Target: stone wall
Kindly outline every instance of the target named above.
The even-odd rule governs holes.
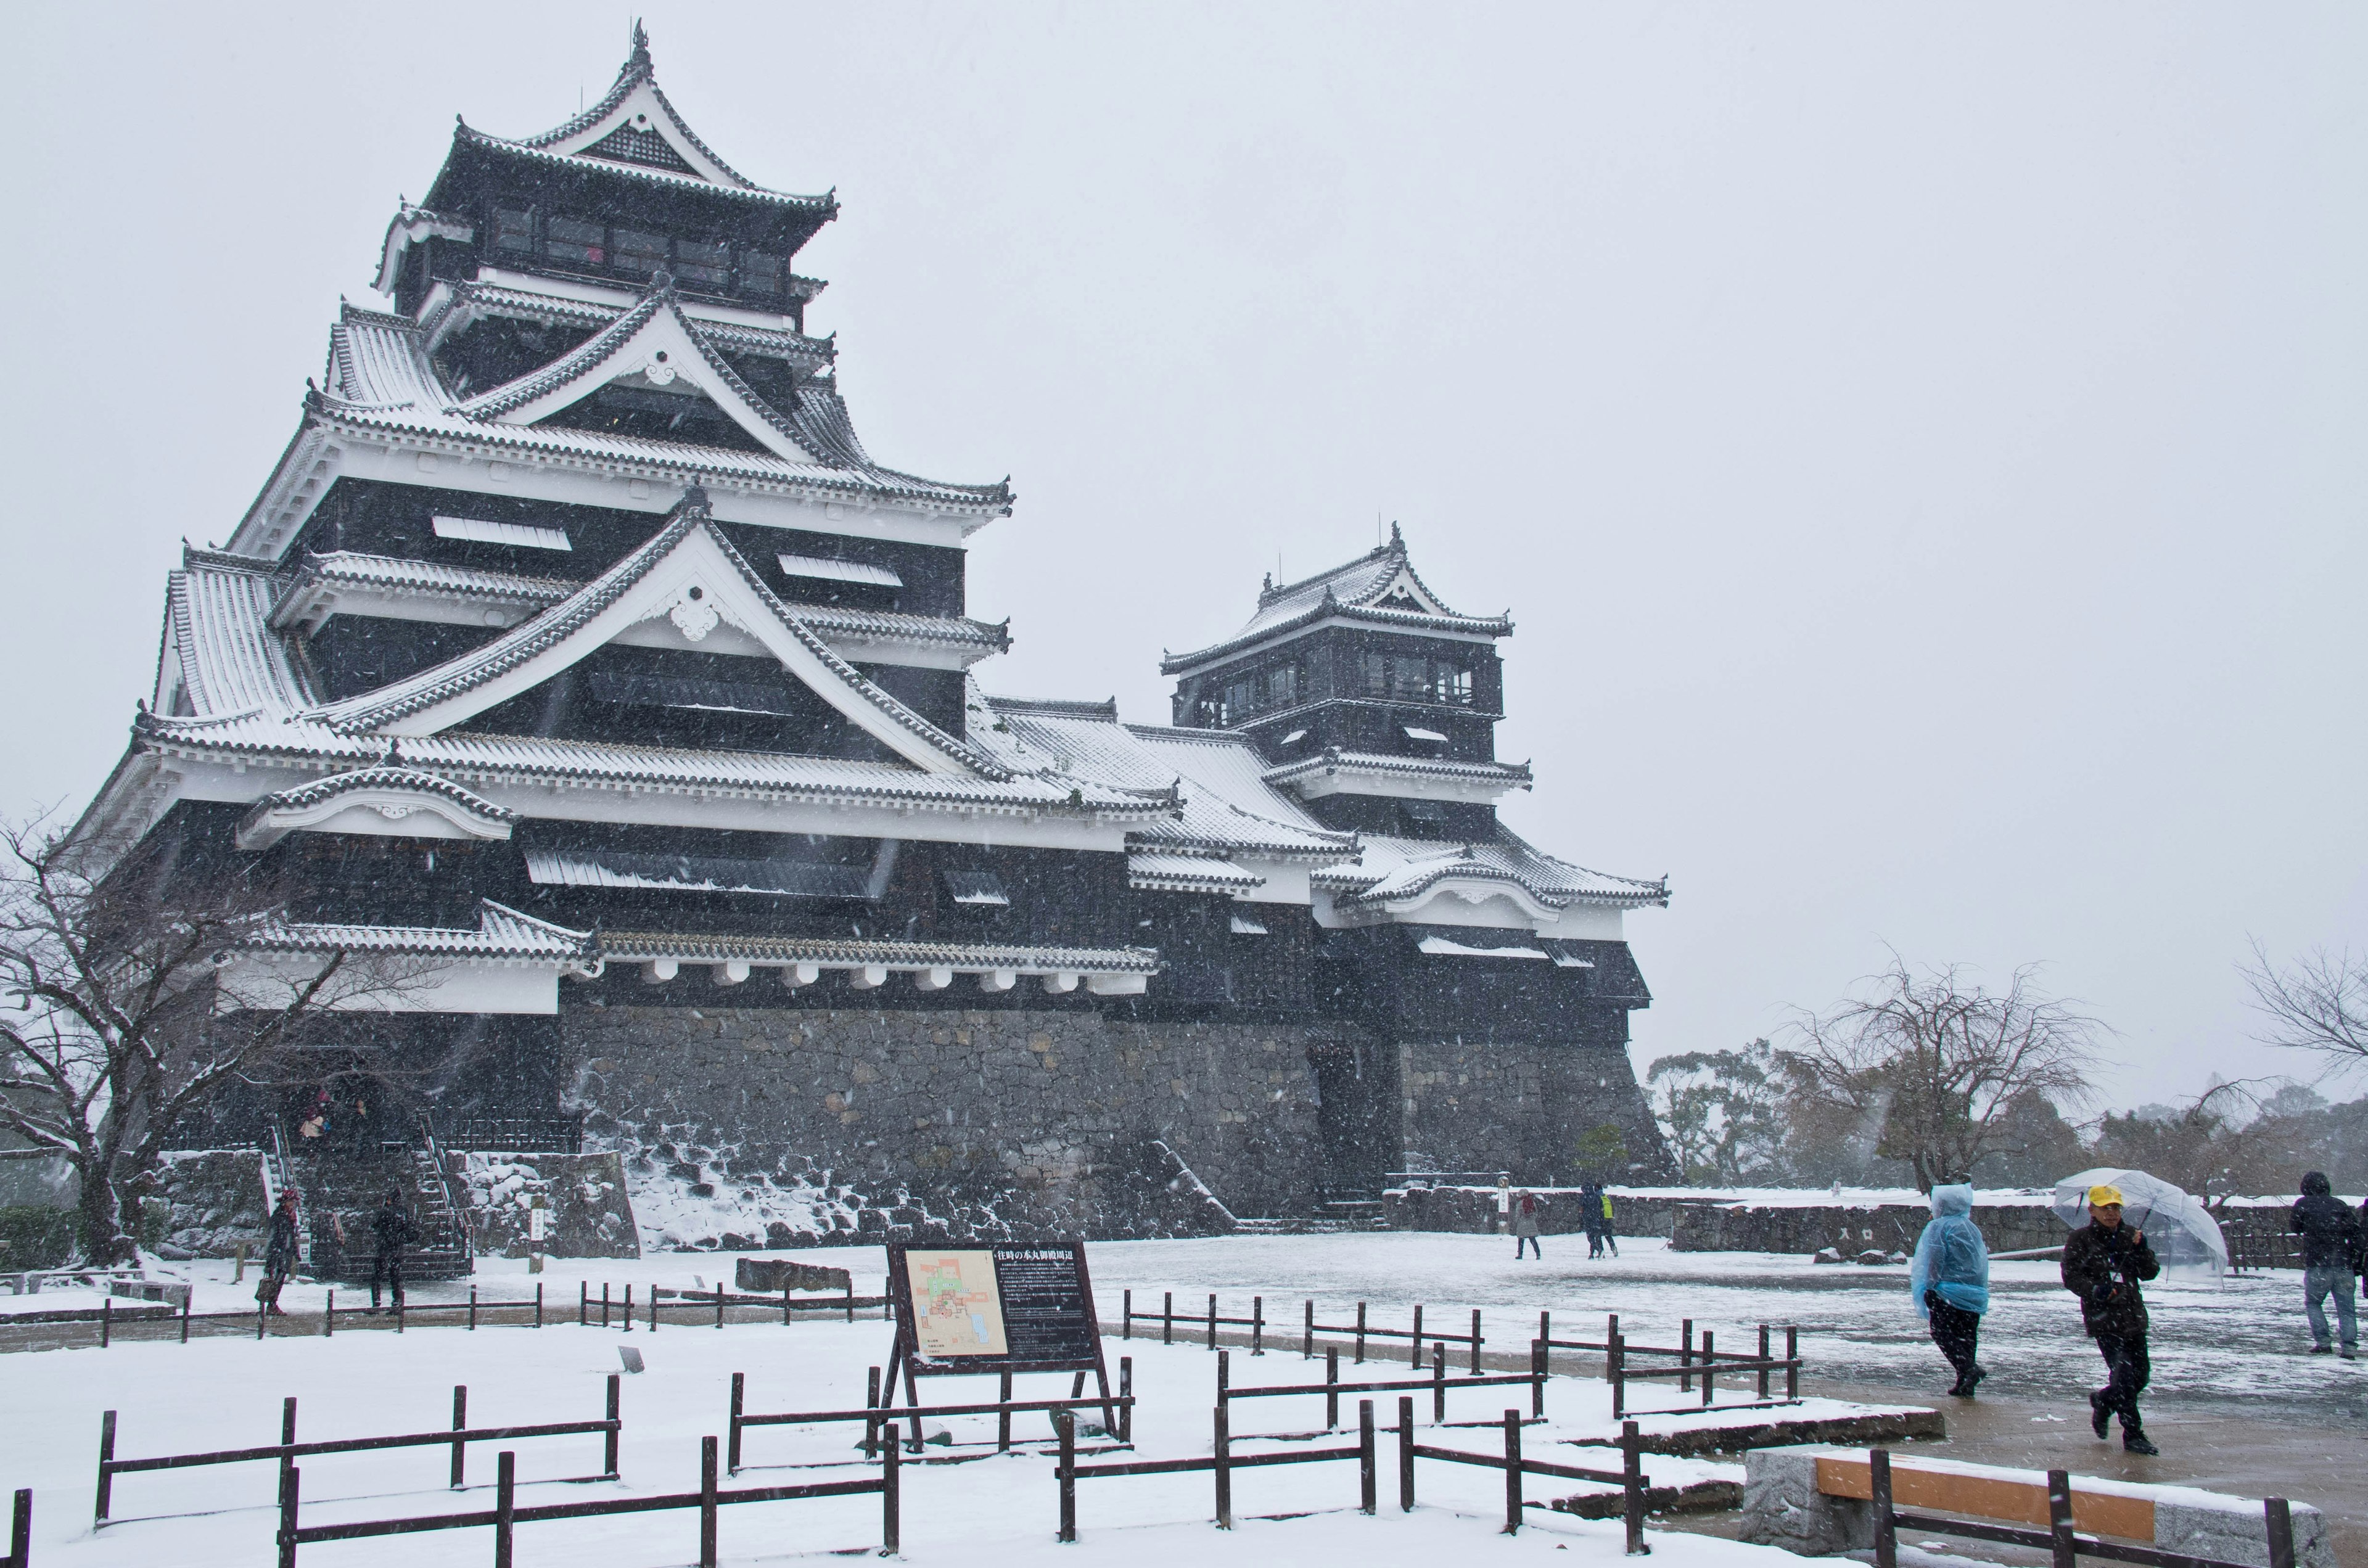
[[[155,1251],[167,1259],[230,1256],[239,1243],[246,1242],[250,1255],[259,1258],[268,1239],[268,1216],[265,1210],[259,1153],[253,1149],[168,1153],[159,1168],[157,1184],[165,1216]]]
[[[1499,1231],[1498,1193],[1495,1187],[1426,1187],[1412,1183],[1383,1194],[1384,1219],[1393,1229],[1494,1234]],[[1703,1199],[1632,1196],[1616,1186],[1608,1189],[1613,1199],[1614,1236],[1670,1236],[1678,1210],[1708,1201]],[[1583,1233],[1585,1209],[1577,1188],[1533,1187],[1528,1188],[1541,1200],[1540,1229],[1543,1235]]]
[[[639,1257],[638,1232],[620,1156],[613,1152],[582,1153],[471,1152],[453,1156],[455,1187],[468,1205],[477,1254],[518,1258],[531,1256],[529,1218],[535,1196],[546,1201],[545,1256],[560,1258]]]
[[[1606,1122],[1622,1130],[1632,1179],[1655,1180],[1674,1175],[1623,1046],[1459,1042],[1401,1044],[1399,1050],[1405,1149],[1424,1151],[1442,1170],[1508,1170],[1517,1185],[1574,1185],[1588,1174],[1579,1168],[1579,1141]]]
[[[1013,1236],[1197,1233],[1212,1227],[1210,1207],[1192,1199],[1156,1145],[1162,1142],[1235,1214],[1301,1212],[1317,1200],[1323,1159],[1311,1051],[1338,1040],[1338,1027],[1124,1019],[1096,1012],[642,1006],[574,1006],[563,1016],[569,1104],[587,1112],[586,1135],[621,1153],[645,1244],[660,1247],[746,1247],[942,1233]]]
[[[1672,1231],[1672,1251],[1728,1251],[1812,1254],[1834,1246],[1847,1257],[1867,1250],[1912,1252],[1931,1214],[1928,1205],[1882,1205],[1755,1206],[1736,1204],[1689,1206]],[[2042,1201],[2026,1204],[1976,1205],[1971,1214],[1992,1253],[2061,1245],[2068,1233]]]

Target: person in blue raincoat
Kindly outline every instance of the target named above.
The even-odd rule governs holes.
[[[1950,1394],[1971,1398],[1986,1372],[1976,1360],[1979,1326],[1988,1305],[1988,1260],[1985,1240],[1970,1216],[1975,1191],[1969,1183],[1937,1186],[1929,1196],[1933,1217],[1921,1233],[1910,1266],[1909,1289],[1918,1312],[1928,1320],[1932,1339],[1957,1373]]]

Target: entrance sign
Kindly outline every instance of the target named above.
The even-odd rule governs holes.
[[[889,1288],[898,1326],[882,1404],[892,1405],[901,1372],[909,1403],[920,1404],[916,1381],[923,1376],[1001,1374],[1008,1399],[1009,1376],[1019,1372],[1074,1371],[1073,1397],[1082,1391],[1085,1373],[1093,1372],[1104,1399],[1110,1392],[1083,1242],[1041,1245],[889,1245]]]

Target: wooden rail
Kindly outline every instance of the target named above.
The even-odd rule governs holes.
[[[315,1454],[359,1452],[413,1447],[448,1447],[451,1449],[450,1484],[457,1489],[464,1484],[466,1447],[471,1443],[599,1433],[605,1435],[601,1480],[617,1477],[621,1425],[620,1376],[608,1375],[606,1415],[598,1420],[472,1428],[467,1425],[467,1388],[455,1385],[450,1430],[299,1443],[296,1437],[297,1401],[292,1395],[283,1401],[280,1442],[245,1449],[128,1459],[117,1459],[118,1411],[103,1412],[95,1502],[94,1528],[109,1523],[114,1480],[120,1474],[267,1460],[279,1461],[284,1475],[296,1459]]]
[[[1355,1362],[1365,1361],[1368,1339],[1406,1340],[1409,1349],[1409,1366],[1420,1367],[1422,1346],[1443,1342],[1469,1347],[1471,1370],[1479,1372],[1483,1343],[1481,1311],[1472,1310],[1469,1333],[1448,1332],[1425,1326],[1425,1305],[1414,1305],[1410,1328],[1378,1327],[1370,1323],[1367,1302],[1358,1301],[1354,1324],[1326,1324],[1317,1323],[1314,1300],[1304,1301],[1300,1348],[1304,1358],[1314,1358],[1317,1335],[1336,1335],[1351,1340]],[[1247,1327],[1251,1332],[1251,1353],[1262,1357],[1267,1325],[1262,1297],[1254,1297],[1248,1316],[1222,1314],[1216,1294],[1206,1297],[1206,1311],[1177,1315],[1174,1291],[1163,1291],[1159,1312],[1134,1310],[1131,1288],[1122,1293],[1121,1337],[1131,1339],[1135,1324],[1159,1324],[1162,1344],[1173,1344],[1179,1324],[1188,1335],[1199,1333],[1206,1348],[1217,1349],[1220,1326]]]
[[[1325,1382],[1235,1388],[1230,1382],[1230,1352],[1219,1351],[1216,1396],[1220,1408],[1240,1399],[1324,1395],[1326,1402],[1326,1430],[1338,1427],[1338,1401],[1342,1394],[1428,1391],[1433,1395],[1434,1424],[1445,1422],[1446,1394],[1450,1390],[1524,1385],[1531,1390],[1532,1416],[1543,1416],[1545,1377],[1543,1352],[1533,1345],[1531,1371],[1520,1374],[1449,1376],[1443,1345],[1434,1345],[1430,1375],[1426,1379],[1345,1382],[1339,1381],[1338,1346],[1326,1348]]]
[[[700,1568],[714,1568],[718,1561],[717,1510],[723,1506],[876,1494],[882,1497],[882,1553],[892,1556],[900,1549],[899,1458],[894,1445],[887,1446],[878,1479],[724,1490],[718,1485],[718,1439],[709,1435],[701,1438],[700,1484],[699,1492],[520,1507],[516,1503],[515,1452],[505,1449],[498,1453],[495,1505],[494,1509],[307,1527],[301,1525],[301,1468],[290,1466],[282,1471],[279,1496],[279,1568],[295,1568],[300,1546],[338,1540],[459,1528],[490,1528],[495,1531],[495,1568],[511,1568],[516,1528],[524,1524],[694,1508],[700,1513]]]
[[[898,1407],[881,1403],[882,1369],[870,1368],[866,1405],[860,1410],[746,1414],[745,1409],[745,1373],[733,1373],[728,1415],[727,1472],[736,1475],[742,1468],[743,1431],[749,1427],[861,1422],[866,1426],[862,1447],[868,1458],[879,1445],[894,1446],[893,1429],[899,1421],[912,1420],[911,1452],[921,1453],[920,1420],[973,1415],[998,1415],[997,1451],[1008,1451],[1011,1445],[1010,1417],[1015,1414],[1070,1411],[1115,1406],[1120,1427],[1112,1435],[1121,1445],[1131,1440],[1132,1411],[1136,1402],[1132,1392],[1132,1358],[1120,1358],[1119,1395],[1108,1401],[1077,1393],[1067,1398],[1019,1401],[1008,1399],[973,1403]],[[1003,1373],[1003,1390],[1008,1395],[1011,1373]],[[880,1434],[883,1425],[891,1433],[884,1440]]]

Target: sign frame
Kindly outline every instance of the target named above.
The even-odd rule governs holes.
[[[894,1405],[898,1378],[902,1375],[908,1407],[920,1407],[919,1379],[926,1377],[998,1375],[1003,1381],[1003,1400],[1010,1399],[1010,1377],[1016,1373],[1068,1371],[1076,1374],[1070,1397],[1082,1397],[1085,1374],[1093,1373],[1101,1400],[1106,1429],[1116,1430],[1115,1413],[1097,1307],[1083,1239],[1032,1244],[958,1240],[920,1243],[887,1243],[888,1293],[897,1327],[880,1403],[883,1411]],[[1023,1356],[1007,1352],[952,1358],[928,1358],[920,1349],[907,1255],[946,1252],[1024,1253],[1067,1252],[1071,1257],[1091,1353],[1063,1357]],[[997,1292],[1002,1298],[1003,1287],[998,1267]],[[1009,1316],[1003,1313],[1008,1344]]]

